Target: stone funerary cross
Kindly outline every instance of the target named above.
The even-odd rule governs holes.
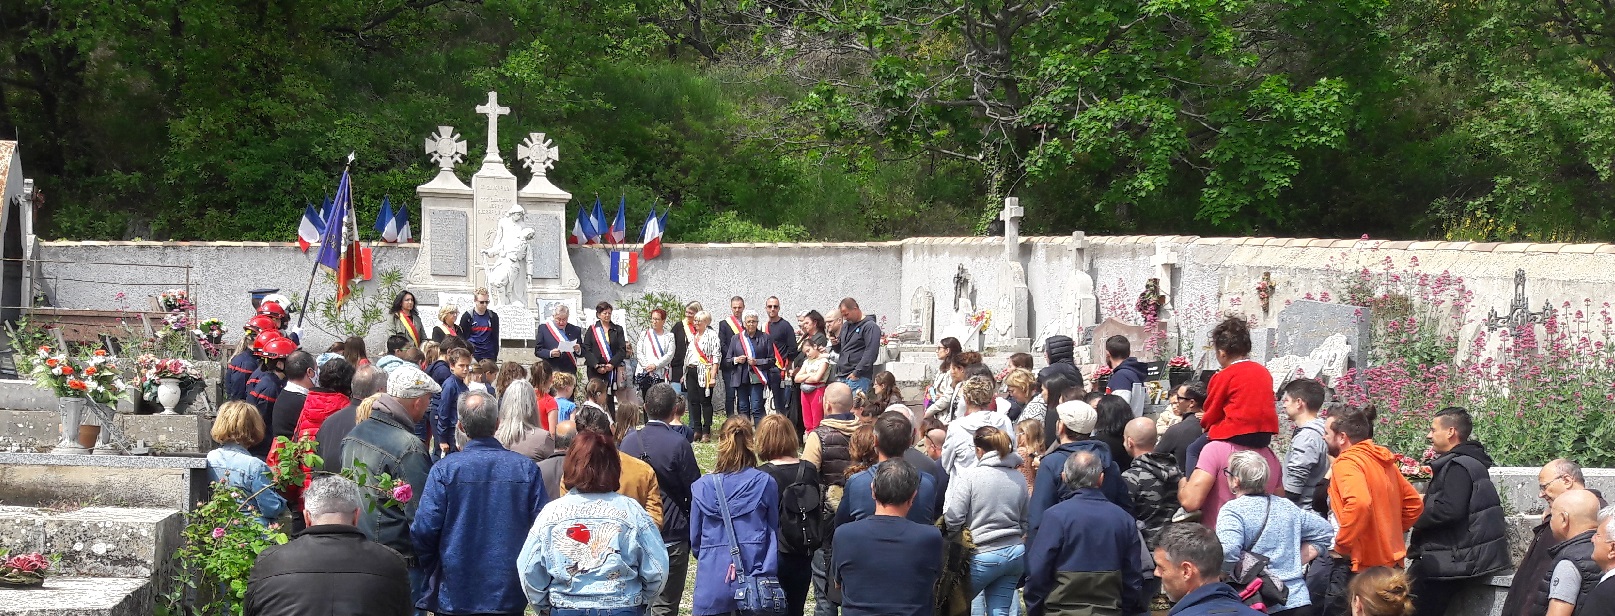
[[[487,116],[489,123],[489,128],[487,138],[487,152],[483,162],[501,162],[497,146],[497,128],[498,116],[510,114],[510,108],[499,106],[497,99],[497,92],[491,91],[488,94],[488,102],[475,108],[475,112]]]
[[[1172,304],[1172,275],[1178,262],[1178,253],[1163,243],[1157,243],[1155,247],[1156,252],[1151,258],[1151,265],[1157,269],[1153,277],[1159,279],[1159,289],[1164,298],[1164,306],[1170,308]]]
[[[1013,261],[1018,260],[1019,237],[1019,223],[1024,214],[1024,209],[1018,203],[1018,197],[1007,197],[1000,218],[1004,224],[1004,247],[1005,259]]]
[[[559,158],[559,148],[542,133],[529,133],[526,138],[517,148],[518,159],[536,176],[545,176],[547,172]]]

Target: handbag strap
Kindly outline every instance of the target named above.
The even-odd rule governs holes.
[[[1270,516],[1272,504],[1272,496],[1268,495],[1265,499],[1266,506],[1264,512],[1264,519],[1255,537],[1250,541],[1249,545],[1243,547],[1243,551],[1250,552],[1259,541],[1261,537],[1265,532]]]
[[[723,473],[714,473],[714,480],[716,484],[716,490],[725,529],[726,535],[737,577],[748,577],[737,542],[732,522],[732,517],[723,485]]]

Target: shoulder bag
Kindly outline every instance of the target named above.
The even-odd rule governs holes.
[[[1264,532],[1270,518],[1273,496],[1266,496],[1266,506],[1263,522],[1257,533],[1242,549],[1230,581],[1245,603],[1253,607],[1259,605],[1264,612],[1275,609],[1282,610],[1288,600],[1289,591],[1283,582],[1273,577],[1268,570],[1271,559],[1252,550]]]
[[[787,612],[785,596],[776,576],[751,576],[743,561],[732,523],[732,518],[723,484],[723,473],[714,473],[716,490],[732,560],[727,579],[739,582],[734,594],[737,612],[747,616],[780,616]]]

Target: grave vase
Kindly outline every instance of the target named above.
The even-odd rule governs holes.
[[[160,378],[157,390],[158,403],[164,408],[160,415],[177,415],[175,408],[180,401],[183,393],[180,380],[176,378]]]
[[[77,440],[80,426],[86,409],[87,399],[80,397],[58,397],[58,410],[60,417],[60,440],[51,453],[56,454],[89,454],[89,449],[80,445]]]

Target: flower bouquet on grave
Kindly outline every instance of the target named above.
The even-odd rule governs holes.
[[[1145,289],[1140,295],[1135,305],[1137,311],[1143,319],[1145,325],[1153,324],[1159,320],[1161,310],[1164,306],[1165,297],[1160,288],[1160,280],[1156,278],[1151,278],[1146,282]]]
[[[1093,372],[1092,380],[1092,391],[1104,391],[1108,385],[1108,381],[1114,370],[1108,366],[1101,366]]]
[[[160,293],[157,298],[160,307],[164,310],[170,312],[190,312],[195,310],[195,305],[190,299],[187,291],[180,289],[171,289]]]
[[[991,323],[992,317],[992,310],[984,309],[968,315],[965,320],[966,325],[976,332],[986,332]]]
[[[188,360],[177,358],[158,358],[151,354],[142,354],[136,360],[139,371],[140,384],[143,386],[149,383],[166,379],[174,379],[182,381],[201,379],[201,373],[194,363]]]
[[[59,555],[46,556],[37,552],[10,556],[8,551],[0,550],[0,587],[19,588],[29,588],[42,586],[47,571],[61,559]]]
[[[1431,467],[1419,459],[1399,453],[1395,453],[1394,458],[1398,469],[1405,479],[1411,483],[1422,494],[1433,474]],[[1426,454],[1433,456],[1433,450]]]
[[[1179,355],[1171,358],[1168,363],[1168,377],[1169,387],[1171,391],[1175,391],[1192,376],[1193,372],[1192,366],[1190,361],[1187,357]]]

